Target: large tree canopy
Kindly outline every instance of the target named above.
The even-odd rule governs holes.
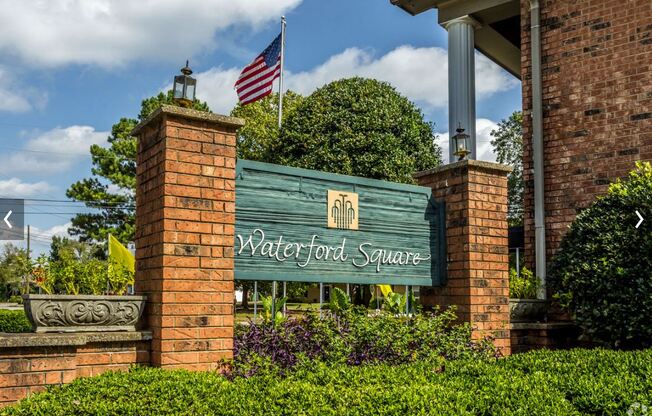
[[[91,171],[92,177],[81,180],[71,185],[65,194],[70,198],[83,202],[90,208],[94,208],[93,213],[77,214],[72,220],[70,234],[78,236],[81,241],[97,242],[106,240],[109,233],[125,244],[133,240],[135,224],[135,190],[136,138],[130,135],[134,127],[162,104],[176,105],[171,91],[141,101],[141,110],[137,119],[129,118],[122,118],[112,126],[111,135],[108,139],[110,146],[106,148],[93,144],[90,149],[93,167]],[[193,108],[204,111],[210,111],[207,104],[196,100],[193,104]]]
[[[437,166],[441,159],[441,151],[435,143],[434,124],[424,121],[422,112],[411,102],[386,83],[370,79],[352,78],[335,81],[317,90],[300,102],[287,117],[281,129],[279,140],[271,145],[270,161],[278,164],[406,183],[413,182],[412,173]]]

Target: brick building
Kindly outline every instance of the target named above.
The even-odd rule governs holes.
[[[534,267],[536,246],[547,258],[536,265],[537,274],[545,281],[545,263],[550,261],[568,227],[578,212],[606,191],[609,183],[624,175],[634,167],[636,160],[652,160],[652,1],[646,0],[390,0],[393,4],[414,15],[434,8],[438,9],[438,21],[449,32],[449,124],[453,130],[459,122],[474,135],[475,105],[474,50],[480,51],[522,81],[524,122],[525,236],[526,262]],[[535,245],[535,222],[539,224],[540,241]],[[539,166],[534,155],[536,145],[541,147]],[[534,206],[537,192],[540,198],[539,209]]]

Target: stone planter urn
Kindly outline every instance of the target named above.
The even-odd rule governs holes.
[[[35,332],[49,332],[134,331],[144,309],[146,296],[78,295],[53,295],[32,294],[23,296],[25,312],[32,325]]]
[[[545,320],[546,314],[548,308],[548,304],[547,300],[533,299],[509,298],[510,314],[510,322],[541,322]]]

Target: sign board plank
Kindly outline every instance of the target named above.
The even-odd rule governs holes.
[[[435,201],[429,188],[242,160],[238,160],[236,168],[236,203],[235,278],[243,280],[269,280],[310,282],[438,286],[445,283],[445,252],[444,207],[442,203]]]

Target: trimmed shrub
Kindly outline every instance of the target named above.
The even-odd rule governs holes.
[[[313,361],[284,377],[269,373],[249,378],[239,378],[231,382],[214,372],[173,371],[150,368],[136,368],[127,373],[106,373],[98,377],[78,379],[71,384],[34,395],[11,407],[0,410],[1,415],[178,415],[417,415],[572,415],[593,414],[608,415],[639,414],[642,408],[652,409],[652,351],[627,352],[600,350],[573,350],[569,351],[538,351],[491,361],[467,359],[435,364],[424,361],[396,366],[382,364],[357,367]]]
[[[333,364],[358,365],[372,363],[383,363],[398,364],[424,360],[435,362],[439,360],[466,358],[485,359],[496,356],[496,352],[489,339],[475,341],[471,340],[471,329],[469,325],[452,325],[456,317],[453,309],[449,309],[441,313],[406,316],[396,316],[389,314],[367,315],[366,309],[360,309],[324,319],[319,319],[311,315],[296,319],[290,319],[277,324],[250,324],[237,327],[235,339],[234,358],[229,376],[251,376],[267,370],[285,372],[307,361],[313,360]]]
[[[607,194],[577,216],[563,240],[550,268],[550,283],[561,303],[572,311],[575,320],[592,339],[620,348],[652,347],[652,230],[652,164],[638,162],[637,167],[626,180],[620,180],[610,186]],[[634,226],[638,222],[637,209],[646,219],[638,229]]]
[[[0,310],[0,332],[13,333],[31,332],[32,328],[31,324],[25,314],[23,310]]]
[[[437,166],[441,160],[441,150],[435,143],[436,134],[433,123],[425,121],[422,111],[388,83],[370,79],[356,77],[334,81],[318,89],[300,102],[292,112],[287,115],[280,133],[279,139],[270,143],[268,162],[297,167],[404,183],[413,183],[412,173]]]

